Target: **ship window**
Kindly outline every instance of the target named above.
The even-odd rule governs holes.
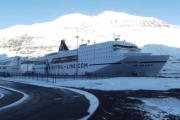
[[[120,48],[118,47],[125,48],[137,48],[137,46],[128,46],[116,44],[112,46],[115,48]]]

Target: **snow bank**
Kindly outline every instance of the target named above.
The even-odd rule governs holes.
[[[13,103],[6,106],[1,107],[0,110],[1,111],[8,108],[21,104],[23,102],[28,99],[29,96],[25,93],[15,89],[3,86],[0,86],[1,88],[6,89],[12,91],[17,92],[24,95],[23,96],[20,100],[19,100]]]
[[[51,80],[52,82],[52,79],[48,78],[49,83],[46,83],[46,79],[44,79],[45,81],[43,81],[39,79],[39,81],[37,81],[37,78],[32,79],[18,78],[3,78],[3,79],[16,81],[20,82],[19,81],[31,84],[51,85],[57,85],[63,87],[73,87],[89,89],[104,90],[108,91],[117,90],[137,90],[141,89],[148,90],[166,90],[174,88],[180,88],[180,78],[165,78],[147,77],[115,77],[117,78],[98,79],[66,79],[57,79],[55,84],[50,83]]]
[[[139,106],[140,108],[141,109],[142,109],[146,111],[147,111],[147,115],[151,117],[154,120],[160,120],[166,118],[164,117],[170,114],[178,116],[180,116],[180,100],[179,100],[175,98],[148,98],[150,99],[146,98],[136,98],[140,100],[145,103],[144,104]]]
[[[180,88],[180,79],[178,78],[158,78],[140,77],[119,77],[115,78],[104,79],[92,80],[75,80],[71,79],[67,80],[58,80],[57,83],[58,84],[62,86],[71,87],[83,88],[88,89],[104,90],[108,91],[117,90],[136,90],[140,89],[149,90],[167,90],[173,88]]]
[[[97,108],[99,104],[99,100],[93,95],[87,92],[81,90],[75,89],[70,88],[60,87],[61,88],[70,90],[83,95],[89,100],[90,104],[89,109],[88,107],[88,111],[90,114],[78,120],[86,120],[94,113]]]
[[[4,97],[4,94],[0,93],[0,99]]]
[[[175,115],[180,115],[180,100],[179,100],[175,98],[165,98],[161,99],[157,98],[154,98],[150,99],[141,99],[144,103],[145,105],[155,107],[158,109],[160,109],[165,112]]]

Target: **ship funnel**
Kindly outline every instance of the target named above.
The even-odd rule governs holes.
[[[61,45],[60,43],[59,51],[68,51],[69,50],[66,44],[65,45],[65,40],[61,40]]]

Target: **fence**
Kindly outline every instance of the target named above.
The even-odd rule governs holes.
[[[27,73],[12,74],[14,75],[11,74],[3,73],[1,74],[0,75],[0,76],[5,77],[11,77],[23,79],[30,79],[38,81],[42,81],[46,82],[55,83],[58,81],[63,80],[92,80],[103,79],[108,78],[110,77],[103,76],[87,75],[80,75],[82,76],[78,75],[79,76],[75,75],[64,75],[52,74],[54,75],[50,74],[43,74]]]

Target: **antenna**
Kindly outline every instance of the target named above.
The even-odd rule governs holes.
[[[116,39],[115,34],[116,33],[113,33],[114,41]]]
[[[77,45],[76,43],[78,49],[78,40],[79,36],[75,36],[76,39],[77,37]]]
[[[82,39],[82,45],[84,40],[85,39]]]

